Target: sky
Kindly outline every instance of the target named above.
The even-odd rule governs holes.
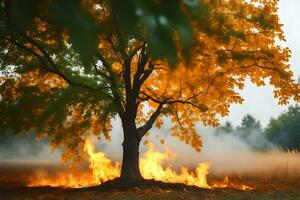
[[[242,105],[232,105],[230,111],[231,111],[228,117],[223,118],[221,121],[223,122],[227,120],[231,121],[235,125],[240,124],[242,117],[247,114],[251,114],[252,115],[259,120],[264,127],[268,124],[270,117],[277,117],[282,112],[286,110],[288,106],[277,106],[277,100],[273,98],[273,89],[271,86],[257,87],[253,85],[249,82],[247,82],[246,87],[240,92],[245,101]],[[297,80],[300,75],[300,36],[299,38],[300,30],[300,0],[280,0],[279,5],[279,14],[280,20],[283,25],[283,29],[286,37],[287,43],[286,45],[292,50],[292,56],[290,61],[291,67]]]

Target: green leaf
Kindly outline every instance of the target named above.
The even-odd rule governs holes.
[[[16,31],[25,32],[28,25],[32,22],[33,18],[37,13],[38,7],[38,1],[36,0],[11,0],[10,3],[10,22],[11,28],[15,29]]]
[[[63,28],[67,28],[69,32],[70,40],[71,44],[74,49],[80,56],[81,60],[85,67],[85,71],[90,71],[90,64],[97,51],[97,35],[99,30],[99,26],[96,23],[94,18],[85,10],[81,6],[79,0],[65,0],[63,1],[59,0],[55,0],[53,4],[53,21],[59,26]]]

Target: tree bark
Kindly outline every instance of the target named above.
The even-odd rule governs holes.
[[[143,178],[140,172],[139,165],[139,154],[140,138],[138,137],[138,133],[137,128],[133,125],[123,124],[124,137],[123,146],[123,156],[121,172],[121,178],[127,179],[130,180],[139,180],[143,179]]]

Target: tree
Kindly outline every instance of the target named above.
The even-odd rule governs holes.
[[[163,123],[162,117],[168,117],[173,121],[172,135],[200,150],[202,144],[194,123],[201,122],[205,125],[219,126],[218,116],[228,115],[230,104],[244,101],[234,88],[244,88],[244,81],[248,76],[257,86],[264,85],[266,80],[275,87],[274,94],[281,104],[286,104],[290,98],[299,101],[299,87],[294,81],[288,64],[290,50],[276,44],[275,39],[284,40],[277,14],[277,1],[257,1],[246,2],[241,0],[221,1],[214,0],[192,1],[153,1],[149,2],[126,0],[124,4],[117,1],[99,1],[94,0],[70,1],[40,1],[35,12],[29,12],[17,3],[9,4],[16,1],[5,1],[1,15],[1,67],[2,75],[0,113],[1,130],[9,130],[15,133],[20,133],[35,129],[40,135],[48,137],[53,148],[62,147],[64,151],[63,158],[79,160],[84,156],[81,151],[85,138],[89,135],[104,136],[109,141],[112,120],[118,116],[121,120],[124,139],[121,178],[127,180],[142,180],[138,162],[140,141],[153,126],[161,127]],[[31,14],[27,21],[18,24],[13,11],[20,7],[22,12]],[[62,8],[52,4],[58,2],[65,2]],[[134,20],[128,26],[124,26],[128,19]],[[89,43],[88,47],[84,48],[83,40]],[[64,16],[60,23],[56,16]],[[80,27],[80,31],[73,27]],[[89,25],[95,22],[94,26]]]
[[[237,134],[241,139],[243,141],[250,147],[256,150],[263,150],[268,149],[272,147],[272,145],[267,139],[265,136],[264,132],[259,121],[255,119],[252,115],[248,114],[247,115],[243,117],[242,121],[240,126],[236,127],[236,130],[235,130]]]
[[[239,137],[245,138],[252,134],[252,132],[258,132],[262,133],[262,129],[259,121],[255,119],[252,115],[248,114],[247,115],[243,117],[241,124],[241,125],[236,128],[238,133],[241,136]]]
[[[226,121],[225,124],[226,125],[222,125],[218,127],[215,131],[215,133],[217,136],[225,134],[235,134],[235,130],[231,122],[230,121]]]
[[[273,146],[271,142],[267,140],[266,136],[264,133],[264,131],[261,126],[260,122],[251,115],[247,113],[242,119],[242,120],[241,124],[236,127],[231,126],[233,125],[228,121],[223,125],[215,129],[215,135],[217,136],[228,135],[232,136],[241,141],[249,147],[254,150],[266,150],[272,148]]]
[[[285,150],[300,150],[300,107],[298,106],[291,106],[287,111],[281,114],[278,118],[272,119],[270,121],[265,131],[266,136],[271,142]]]

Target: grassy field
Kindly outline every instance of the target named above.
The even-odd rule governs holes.
[[[239,184],[244,184],[255,188],[253,190],[245,191],[237,190],[228,188],[220,189],[197,189],[178,191],[180,190],[163,190],[159,188],[154,188],[143,190],[135,188],[129,191],[101,191],[97,188],[84,188],[78,189],[47,187],[26,187],[26,178],[31,176],[31,174],[35,167],[31,165],[24,165],[21,167],[14,165],[6,165],[2,164],[0,167],[0,200],[74,200],[97,200],[105,199],[103,200],[130,200],[134,199],[149,200],[154,200],[158,199],[167,200],[177,200],[186,199],[197,200],[195,199],[204,200],[267,200],[271,199],[286,200],[300,200],[300,181],[299,176],[290,174],[288,178],[284,177],[270,177],[266,178],[247,176],[230,176],[229,180],[234,183]],[[222,181],[223,177],[210,175],[208,178],[208,183],[212,185],[217,182]]]

